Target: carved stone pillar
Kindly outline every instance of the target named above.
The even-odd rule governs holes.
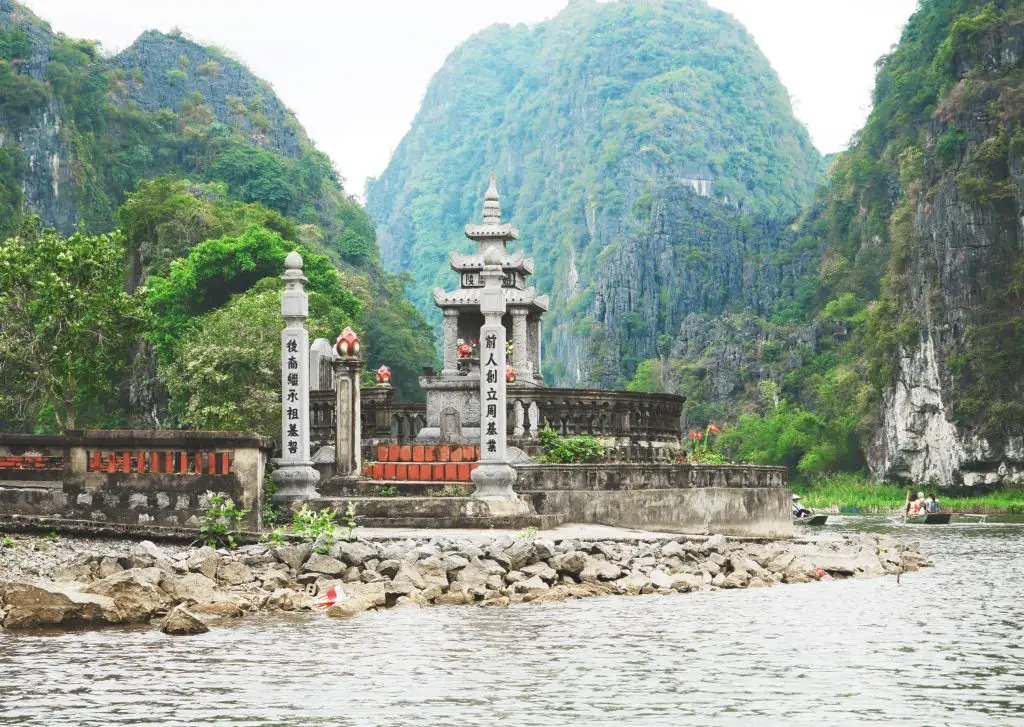
[[[443,368],[442,375],[449,376],[457,375],[457,356],[458,320],[458,309],[446,308],[443,312]]]
[[[336,474],[343,476],[358,476],[361,465],[361,420],[360,375],[362,368],[362,357],[358,355],[338,357],[332,361],[336,386],[336,423],[335,450]]]
[[[542,378],[541,356],[542,320],[538,317],[530,323],[530,330],[531,356],[533,369],[532,373],[538,378]]]
[[[513,359],[512,364],[516,371],[517,377],[521,376],[525,378],[532,376],[532,363],[529,359],[527,324],[527,315],[528,311],[524,308],[512,308],[510,312],[512,317],[513,329],[512,333],[513,351]]]

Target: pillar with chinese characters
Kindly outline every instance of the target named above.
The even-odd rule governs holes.
[[[305,322],[308,317],[308,297],[303,287],[307,281],[302,271],[303,261],[299,254],[293,250],[285,259],[285,289],[281,296],[281,311],[286,325],[281,335],[282,355],[282,421],[281,458],[274,461],[277,467],[271,476],[277,488],[272,500],[276,502],[290,502],[318,497],[315,487],[320,478],[319,472],[314,468],[310,457],[309,372],[309,342]]]
[[[474,497],[486,499],[519,502],[512,486],[516,479],[516,472],[506,461],[506,335],[502,320],[506,307],[505,291],[502,285],[502,258],[500,250],[493,248],[485,253],[482,275],[484,286],[480,294],[480,311],[485,319],[480,331],[480,450],[479,465],[472,473],[471,477],[476,486]]]
[[[361,466],[361,422],[360,375],[363,367],[358,336],[347,326],[337,340],[336,347],[339,357],[332,361],[336,384],[335,435],[335,460],[336,474],[343,476],[357,476]]]

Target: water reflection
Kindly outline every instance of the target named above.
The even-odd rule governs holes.
[[[5,724],[148,725],[477,725],[882,724],[1010,724],[1024,714],[1024,665],[1019,637],[1024,596],[1024,528],[1019,524],[965,522],[910,530],[884,517],[833,517],[821,536],[866,529],[910,533],[936,561],[936,568],[892,578],[661,597],[614,598],[498,609],[444,608],[371,614],[349,622],[312,616],[249,619],[198,637],[172,639],[148,629],[30,637],[0,636],[0,721]]]

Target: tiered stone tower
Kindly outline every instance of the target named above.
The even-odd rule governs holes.
[[[548,296],[538,296],[534,287],[527,287],[527,280],[534,270],[534,259],[524,257],[522,250],[510,254],[507,244],[518,239],[518,232],[511,224],[502,224],[500,201],[495,179],[492,174],[483,207],[483,224],[468,224],[465,228],[465,236],[477,243],[477,251],[468,255],[452,252],[449,259],[451,267],[460,277],[460,287],[450,293],[439,287],[434,290],[434,302],[443,312],[443,369],[439,376],[424,376],[419,381],[427,393],[427,425],[420,432],[419,439],[466,443],[479,442],[480,413],[479,392],[479,359],[475,356],[459,359],[458,339],[469,342],[479,340],[484,318],[480,310],[480,299],[484,284],[482,276],[485,260],[500,255],[507,310],[503,322],[512,344],[510,363],[516,374],[515,386],[544,387],[541,364],[542,315],[548,310]]]

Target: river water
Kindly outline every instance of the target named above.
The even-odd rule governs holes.
[[[991,725],[1024,724],[1024,524],[962,522],[947,526],[896,527],[883,517],[833,517],[825,533],[859,530],[888,531],[918,539],[937,567],[895,578],[839,581],[700,594],[606,598],[499,609],[456,607],[371,613],[347,622],[318,616],[248,618],[195,637],[168,638],[150,628],[41,636],[0,636],[0,725],[382,725],[512,725],[539,726],[796,724]]]

